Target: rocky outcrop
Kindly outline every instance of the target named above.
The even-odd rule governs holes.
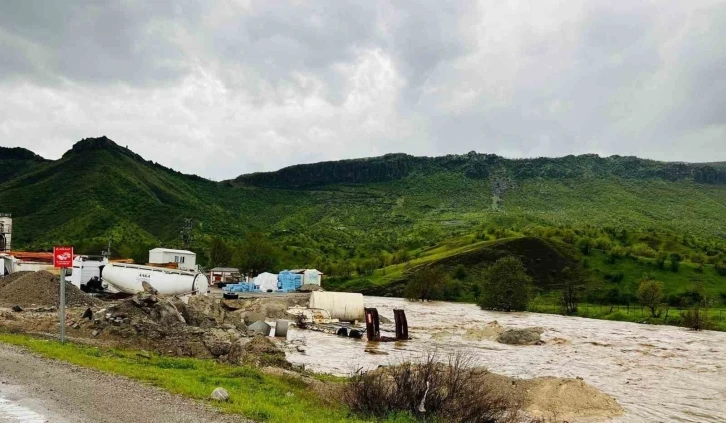
[[[535,328],[513,329],[508,329],[501,333],[497,340],[499,343],[511,345],[538,345],[542,343],[541,336],[544,332],[544,328],[534,327]]]

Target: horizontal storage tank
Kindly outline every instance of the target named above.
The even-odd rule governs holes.
[[[358,293],[328,292],[317,291],[311,293],[309,307],[312,309],[321,309],[328,310],[331,318],[346,322],[361,321],[364,317],[364,298],[362,294]]]
[[[143,291],[142,282],[146,281],[162,295],[176,295],[194,292],[206,294],[209,288],[208,278],[202,273],[130,264],[114,263],[104,266],[102,273],[103,280],[124,293],[133,294]]]

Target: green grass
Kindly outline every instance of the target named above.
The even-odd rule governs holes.
[[[648,310],[643,310],[638,304],[624,305],[613,305],[611,310],[611,305],[603,305],[583,303],[578,305],[578,311],[576,316],[586,318],[605,320],[662,325],[681,326],[681,319],[680,314],[683,309],[674,307],[668,309],[668,315],[666,318],[666,307],[661,308],[661,317],[651,317]],[[726,308],[713,308],[708,310],[708,314],[713,325],[712,330],[722,331],[726,331]],[[550,298],[530,305],[530,311],[539,313],[554,314],[559,314],[560,307]]]
[[[54,341],[18,334],[0,333],[0,342],[22,346],[45,357],[65,361],[73,364],[127,377],[162,388],[170,392],[209,403],[227,413],[239,414],[256,421],[267,422],[360,422],[364,421],[352,415],[345,407],[331,405],[323,401],[302,382],[294,378],[264,374],[255,368],[225,365],[210,360],[153,356],[149,359],[138,356],[135,350],[103,349],[69,343],[64,344]],[[230,394],[230,402],[219,403],[208,400],[210,394],[217,387],[224,387]],[[412,421],[397,415],[385,421],[398,422]]]

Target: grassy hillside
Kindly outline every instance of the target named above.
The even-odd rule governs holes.
[[[513,160],[491,155],[474,153],[436,157],[414,157],[405,154],[295,166],[275,172],[244,175],[229,181],[215,182],[193,175],[185,175],[149,161],[103,137],[81,140],[58,161],[47,161],[23,149],[0,149],[0,212],[14,213],[14,243],[17,248],[46,249],[59,242],[74,244],[80,253],[97,253],[111,239],[115,254],[143,261],[150,246],[181,247],[180,232],[184,218],[194,219],[194,247],[204,264],[212,236],[232,242],[253,231],[262,232],[281,249],[280,267],[321,267],[336,286],[364,289],[400,284],[405,270],[436,259],[447,268],[460,264],[475,270],[491,261],[493,256],[513,247],[537,273],[552,271],[538,268],[537,255],[558,254],[575,263],[582,261],[580,243],[593,243],[592,271],[625,273],[629,284],[648,269],[645,261],[676,252],[685,262],[706,262],[705,276],[715,294],[725,291],[713,265],[723,263],[726,247],[726,170],[721,163],[705,164],[667,163],[621,156],[603,158],[593,155]],[[622,270],[610,269],[597,255],[636,257],[631,269],[618,259]],[[459,297],[465,299],[472,279],[463,278]],[[681,291],[691,277],[684,273],[675,275]]]

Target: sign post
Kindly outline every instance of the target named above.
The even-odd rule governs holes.
[[[56,246],[54,249],[53,260],[55,268],[60,268],[60,299],[59,312],[60,334],[60,339],[61,343],[65,343],[65,313],[66,301],[65,288],[66,269],[72,267],[73,261],[73,247]]]

